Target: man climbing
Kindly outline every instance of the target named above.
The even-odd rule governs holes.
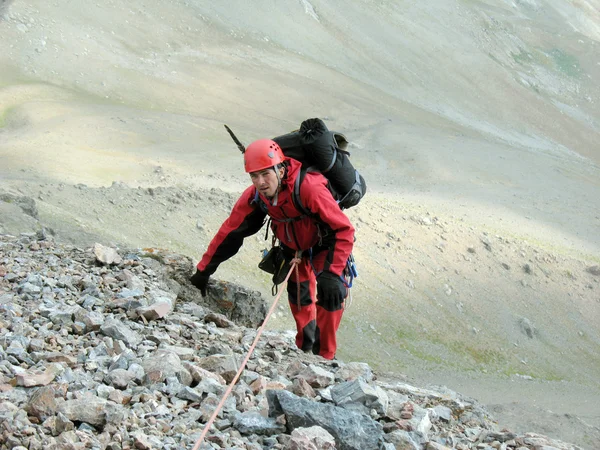
[[[342,316],[344,303],[348,290],[344,275],[348,258],[352,251],[354,239],[354,228],[347,217],[338,206],[327,186],[328,181],[321,173],[307,172],[300,186],[300,201],[310,214],[301,213],[296,207],[293,200],[294,184],[301,171],[301,163],[294,159],[285,157],[279,145],[274,140],[262,139],[250,144],[244,154],[244,170],[250,174],[252,185],[245,190],[234,206],[230,215],[222,225],[197,266],[197,271],[191,278],[192,283],[200,290],[203,296],[207,295],[208,280],[220,264],[237,253],[245,238],[258,232],[262,227],[268,214],[271,219],[271,229],[290,259],[295,255],[300,258],[298,270],[294,270],[288,282],[287,291],[291,310],[297,326],[296,344],[300,349],[318,354],[327,359],[333,359],[337,349],[336,335]]]

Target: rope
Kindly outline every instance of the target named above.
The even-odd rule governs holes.
[[[301,261],[301,253],[302,253],[299,249],[296,253],[295,257],[292,261],[292,263],[295,269],[295,278],[297,286],[297,306],[300,311],[301,307],[301,288],[299,274],[299,265]]]
[[[283,291],[283,289],[275,299],[263,323],[257,332],[257,334],[251,346],[238,371],[223,395],[221,401],[220,401],[208,422],[207,422],[203,431],[192,450],[198,450],[200,446],[217,416],[231,392],[235,384],[241,375],[254,350],[263,331],[267,323],[275,309]],[[291,262],[291,267],[284,281],[287,282],[293,271],[300,262],[300,258],[294,258]]]

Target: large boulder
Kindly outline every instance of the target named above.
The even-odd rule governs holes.
[[[383,439],[384,435],[382,425],[373,420],[369,416],[329,404],[319,403],[299,397],[288,391],[282,390],[267,390],[267,396],[269,407],[269,416],[274,418],[285,415],[288,432],[301,428],[318,426],[324,429],[334,437],[339,450],[350,450],[379,449],[383,447]]]

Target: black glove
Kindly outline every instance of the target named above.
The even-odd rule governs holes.
[[[347,290],[346,286],[340,277],[328,271],[324,271],[317,277],[317,294],[318,304],[328,311],[336,311],[340,309],[347,294]]]
[[[191,283],[200,290],[202,297],[206,297],[207,293],[207,288],[209,279],[209,275],[197,270],[195,274],[190,278]]]

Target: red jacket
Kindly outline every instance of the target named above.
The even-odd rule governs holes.
[[[222,225],[197,266],[198,270],[212,275],[221,263],[237,253],[242,244],[244,238],[256,233],[262,228],[267,214],[272,218],[271,226],[274,233],[284,245],[294,250],[306,250],[313,248],[318,251],[327,251],[324,269],[340,276],[346,266],[347,259],[352,251],[354,238],[354,228],[347,217],[338,206],[327,187],[327,180],[321,173],[307,172],[300,186],[300,196],[302,205],[313,214],[303,217],[293,203],[293,192],[295,180],[299,176],[301,164],[293,159],[288,159],[287,175],[282,180],[282,186],[277,199],[277,205],[273,206],[268,199],[259,194],[262,202],[266,207],[266,213],[255,200],[256,190],[254,186],[248,187],[235,204],[230,215]]]

